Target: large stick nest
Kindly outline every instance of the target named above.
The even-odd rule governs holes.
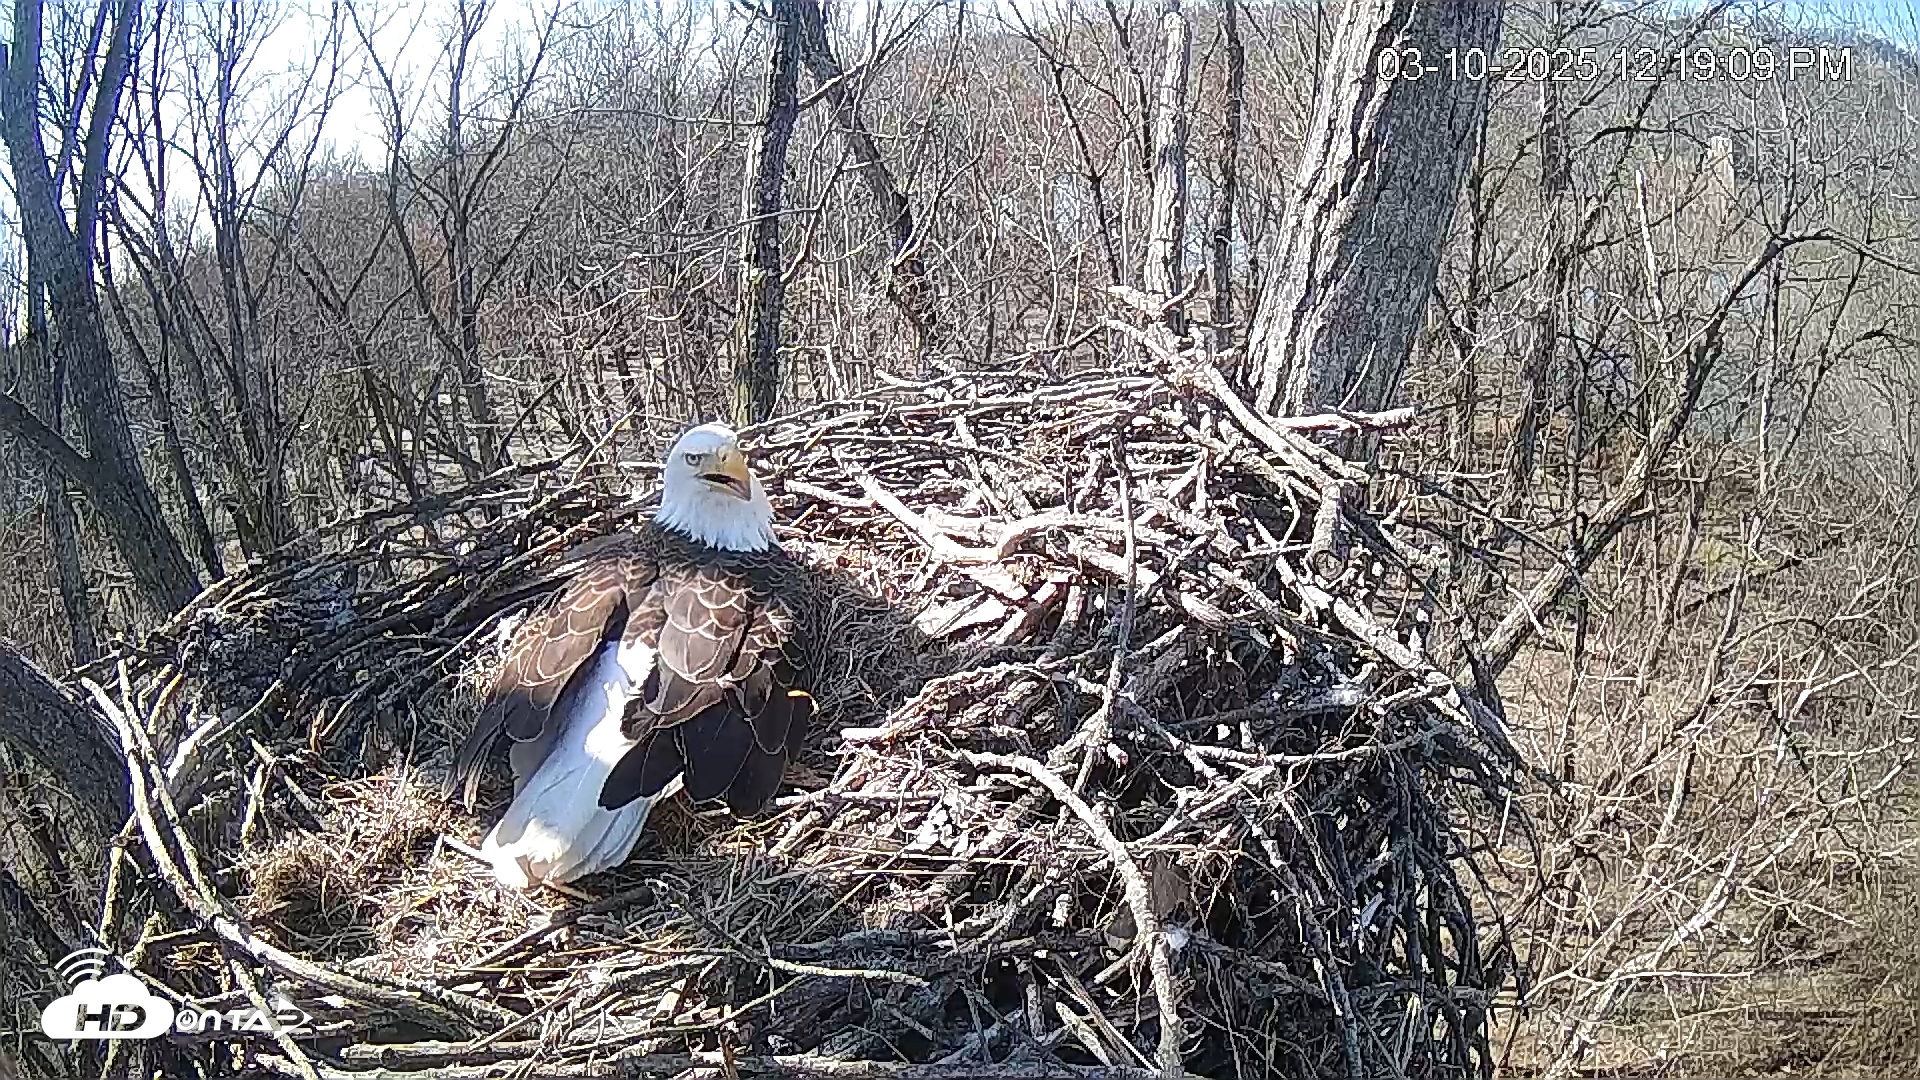
[[[750,822],[676,800],[661,807],[630,864],[563,893],[502,890],[469,848],[508,798],[504,763],[474,814],[443,799],[438,784],[477,707],[473,674],[496,651],[514,615],[553,587],[562,551],[646,512],[585,466],[522,468],[436,502],[341,522],[296,557],[269,560],[211,590],[95,689],[120,726],[135,786],[134,861],[117,869],[107,904],[120,955],[201,1009],[289,997],[315,1017],[299,1036],[151,1043],[160,1068],[394,1077],[693,1075],[949,1076],[1142,1075],[1175,1067],[1214,1076],[1488,1075],[1489,1009],[1502,977],[1480,930],[1476,823],[1511,829],[1513,756],[1493,711],[1429,663],[1422,642],[1433,558],[1365,515],[1360,476],[1301,432],[1346,421],[1268,422],[1251,414],[1204,361],[1163,356],[1155,364],[1052,381],[1040,373],[959,374],[818,407],[748,432],[792,551],[815,569],[806,607],[822,717],[785,798]]]

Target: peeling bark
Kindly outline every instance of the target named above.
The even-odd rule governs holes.
[[[1462,179],[1472,158],[1488,96],[1485,80],[1389,77],[1394,65],[1378,62],[1385,51],[1416,48],[1433,57],[1451,48],[1496,51],[1503,0],[1350,0],[1339,24],[1279,235],[1279,243],[1247,345],[1256,406],[1271,415],[1344,407],[1375,412],[1391,405],[1431,292]]]

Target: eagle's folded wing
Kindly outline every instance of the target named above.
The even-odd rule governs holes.
[[[608,638],[624,632],[632,596],[645,593],[658,574],[653,561],[629,543],[600,551],[545,607],[527,618],[516,634],[487,691],[485,705],[470,736],[456,754],[449,782],[463,785],[466,801],[471,804],[486,753],[503,733],[517,744],[539,744],[550,736],[549,727],[562,698],[584,664]],[[538,765],[537,759],[518,771],[529,773]]]
[[[787,760],[798,749],[811,713],[811,698],[797,688],[797,674],[787,652],[794,633],[794,617],[781,595],[738,564],[711,562],[663,569],[636,607],[628,623],[629,639],[654,649],[658,660],[638,695],[629,702],[624,733],[639,744],[607,779],[600,802],[609,809],[658,792],[676,772],[684,772],[687,795],[697,801],[725,796],[734,812],[745,814],[760,810],[778,787]]]

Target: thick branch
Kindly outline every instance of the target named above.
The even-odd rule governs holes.
[[[121,756],[97,714],[64,691],[12,645],[0,639],[0,742],[41,766],[73,795],[75,802],[96,812],[108,833],[124,821],[130,810],[128,782]]]
[[[14,397],[0,392],[0,430],[14,436],[68,479],[84,488],[98,483],[98,475],[93,462],[83,456]]]

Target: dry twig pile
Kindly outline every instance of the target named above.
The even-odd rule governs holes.
[[[1432,558],[1358,512],[1361,477],[1300,433],[1352,421],[1267,422],[1252,415],[1202,359],[1163,356],[1156,364],[1056,381],[1034,373],[960,374],[813,409],[750,432],[792,548],[816,568],[812,620],[823,719],[791,795],[753,822],[670,804],[628,867],[587,883],[590,898],[506,893],[463,851],[505,796],[470,817],[441,800],[434,785],[474,708],[466,673],[513,609],[550,586],[554,554],[631,516],[597,478],[530,468],[441,501],[343,523],[317,546],[339,550],[258,567],[208,593],[96,695],[120,724],[134,778],[136,851],[108,899],[115,946],[160,981],[218,1006],[290,996],[315,1015],[308,1033],[242,1043],[253,1065],[289,1075],[415,1077],[665,1075],[1018,1076],[1487,1074],[1489,1008],[1499,982],[1475,907],[1473,822],[1500,822],[1515,766],[1496,716],[1429,663],[1418,633]]]

